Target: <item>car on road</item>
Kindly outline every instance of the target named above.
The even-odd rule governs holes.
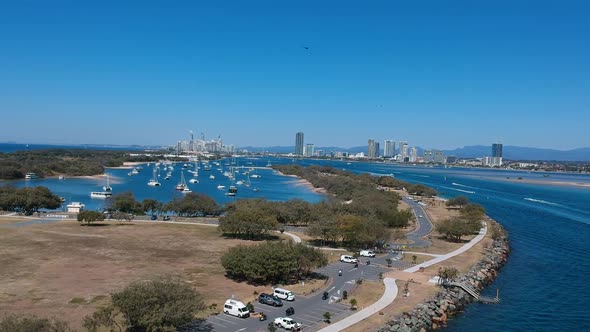
[[[273,295],[280,299],[282,299],[288,301],[293,301],[296,299],[295,298],[294,294],[290,291],[285,289],[279,288],[274,288],[273,293]]]
[[[423,215],[420,215],[417,217],[422,218],[423,218]]]
[[[358,259],[352,256],[348,255],[342,255],[340,256],[340,260],[341,262],[352,263],[358,263]]]
[[[302,331],[302,324],[294,321],[294,320],[288,317],[279,317],[274,320],[274,322],[275,326],[283,328],[287,330],[296,331]]]
[[[374,258],[376,255],[374,251],[370,250],[361,250],[359,254],[361,256],[366,257],[370,257]]]
[[[258,298],[258,302],[261,303],[277,307],[283,305],[282,301],[277,297],[273,295],[264,293],[261,293]]]
[[[243,302],[232,299],[227,299],[224,305],[224,313],[226,314],[235,316],[241,318],[249,317],[250,313],[248,309],[244,304]]]

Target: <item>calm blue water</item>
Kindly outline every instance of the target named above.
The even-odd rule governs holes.
[[[577,175],[550,173],[548,177],[535,173],[473,169],[409,167],[366,163],[280,159],[271,159],[272,164],[296,162],[303,165],[316,164],[330,165],[341,169],[382,175],[393,174],[396,178],[435,187],[443,197],[463,195],[484,206],[490,216],[501,223],[509,232],[512,251],[508,262],[494,283],[484,291],[495,296],[495,289],[499,288],[502,301],[501,305],[488,305],[472,304],[463,314],[449,322],[449,331],[551,331],[590,330],[590,321],[587,306],[590,301],[590,288],[586,285],[590,277],[590,188],[552,185],[546,181],[566,181],[581,183],[590,183],[590,175]],[[270,170],[256,170],[263,177],[252,180],[252,187],[260,188],[260,193],[240,186],[238,198],[263,197],[273,200],[284,200],[297,197],[312,201],[322,200],[322,196],[313,193],[291,178],[279,176]],[[109,170],[120,183],[113,183],[114,192],[132,190],[138,199],[153,198],[166,202],[176,194],[173,189],[180,176],[178,164],[173,179],[168,181],[161,179],[163,186],[159,188],[150,188],[146,184],[153,173],[146,166],[141,174],[133,177],[126,176],[129,170]],[[89,192],[100,188],[104,183],[100,181],[78,179],[21,181],[14,182],[17,186],[30,185],[45,185],[69,200],[86,202],[90,208],[100,208],[103,202],[89,199]],[[209,180],[207,172],[200,171],[199,184],[190,185],[193,190],[210,195],[222,204],[233,200],[215,188],[220,183],[229,187],[229,181],[214,169],[215,180]],[[268,160],[240,159],[239,164],[247,166],[264,166]],[[545,185],[509,182],[519,176],[527,180],[545,181]]]
[[[142,165],[143,169],[138,175],[129,176],[130,169],[107,169],[106,173],[110,174],[110,183],[114,194],[131,191],[138,201],[149,198],[165,202],[172,200],[176,196],[183,195],[173,189],[180,181],[182,163],[175,164],[171,179],[165,181],[166,172],[160,172],[159,181],[162,185],[158,187],[151,187],[146,184],[153,176],[154,162],[150,166]],[[236,198],[264,198],[275,201],[283,201],[295,198],[300,198],[312,202],[320,201],[324,196],[311,191],[295,178],[282,176],[270,169],[257,169],[249,173],[260,175],[259,179],[250,177],[251,187],[239,186]],[[9,184],[19,187],[30,186],[45,186],[51,189],[55,194],[66,198],[66,205],[70,202],[81,202],[85,204],[87,209],[100,210],[105,207],[105,199],[90,199],[90,191],[102,191],[102,186],[106,184],[106,179],[68,178],[61,180],[54,178],[43,179],[8,181],[0,181],[0,185]],[[204,171],[202,166],[199,172],[198,183],[192,184],[188,182],[194,176],[185,170],[184,173],[187,184],[193,192],[207,194],[221,204],[231,202],[235,199],[225,194],[232,182],[226,177],[212,164],[211,171]],[[250,167],[261,167],[266,166],[268,159],[239,159],[237,166]],[[246,169],[240,169],[240,173],[235,173],[236,181],[247,182],[247,176],[242,174]],[[223,166],[223,171],[229,170],[224,160],[219,167]],[[227,186],[224,190],[216,189],[218,185]],[[214,175],[215,179],[210,179],[209,175]],[[254,191],[254,187],[258,189],[258,192]]]
[[[581,183],[590,183],[590,175],[550,174],[548,178],[540,174],[531,174],[524,172],[469,169],[408,167],[362,163],[328,162],[313,162],[327,164],[357,172],[366,172],[386,175],[392,173],[399,179],[423,184],[436,188],[441,196],[450,197],[462,194],[485,207],[490,216],[501,223],[509,231],[512,250],[508,262],[492,285],[484,291],[490,295],[495,295],[495,290],[499,287],[502,303],[498,305],[472,304],[461,316],[449,322],[448,331],[590,331],[590,315],[587,307],[590,302],[590,257],[590,187],[583,188],[542,184],[508,183],[506,177],[546,181],[571,181]],[[302,161],[303,165],[313,163],[309,161]]]
[[[88,145],[57,145],[35,144],[27,144],[5,143],[0,143],[0,152],[9,153],[20,151],[44,150],[47,149],[79,149],[102,150],[122,150],[126,151],[133,150],[144,150],[146,147],[134,146],[110,146]]]

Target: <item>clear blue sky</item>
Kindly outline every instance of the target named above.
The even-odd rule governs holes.
[[[294,145],[296,131],[305,131],[306,141],[321,146],[366,146],[368,138],[406,140],[411,144],[430,148],[449,148],[500,141],[504,144],[564,149],[589,146],[590,104],[590,1],[229,1],[50,1],[3,1],[0,5],[0,141],[45,143],[171,144],[188,136],[189,129],[213,137],[221,134],[225,141],[240,146]]]

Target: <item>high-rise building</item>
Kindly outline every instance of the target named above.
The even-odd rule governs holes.
[[[295,153],[297,155],[303,156],[304,152],[304,133],[302,132],[297,132],[296,134]]]
[[[408,149],[408,143],[406,142],[400,141],[399,144],[400,153],[402,162],[406,162],[409,160]]]
[[[492,145],[492,157],[496,157],[500,158],[504,156],[502,156],[503,145],[500,143],[495,143],[493,144]]]
[[[373,139],[369,139],[368,142],[368,158],[370,159],[374,159],[378,157],[378,152],[379,154],[378,147],[378,143]]]
[[[412,163],[416,162],[417,158],[417,151],[416,147],[412,147],[410,148],[409,157],[409,162],[413,162]]]
[[[390,158],[395,156],[395,141],[391,140],[385,140],[384,143],[384,152],[383,156],[386,158]]]
[[[308,143],[305,147],[305,156],[308,157],[312,157],[314,154],[314,144]]]

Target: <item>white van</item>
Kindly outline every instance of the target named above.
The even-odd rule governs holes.
[[[374,258],[375,256],[375,252],[370,250],[361,250],[359,254],[361,256],[366,257],[370,257]]]
[[[242,318],[249,317],[250,313],[246,306],[245,307],[244,303],[233,299],[227,299],[224,305],[224,313],[227,314]]]
[[[353,256],[347,255],[341,255],[340,260],[341,262],[352,263],[358,263],[358,259],[354,258]]]
[[[281,299],[289,301],[293,301],[295,298],[294,294],[290,291],[285,289],[279,288],[275,288],[273,293],[274,293],[275,296]]]

